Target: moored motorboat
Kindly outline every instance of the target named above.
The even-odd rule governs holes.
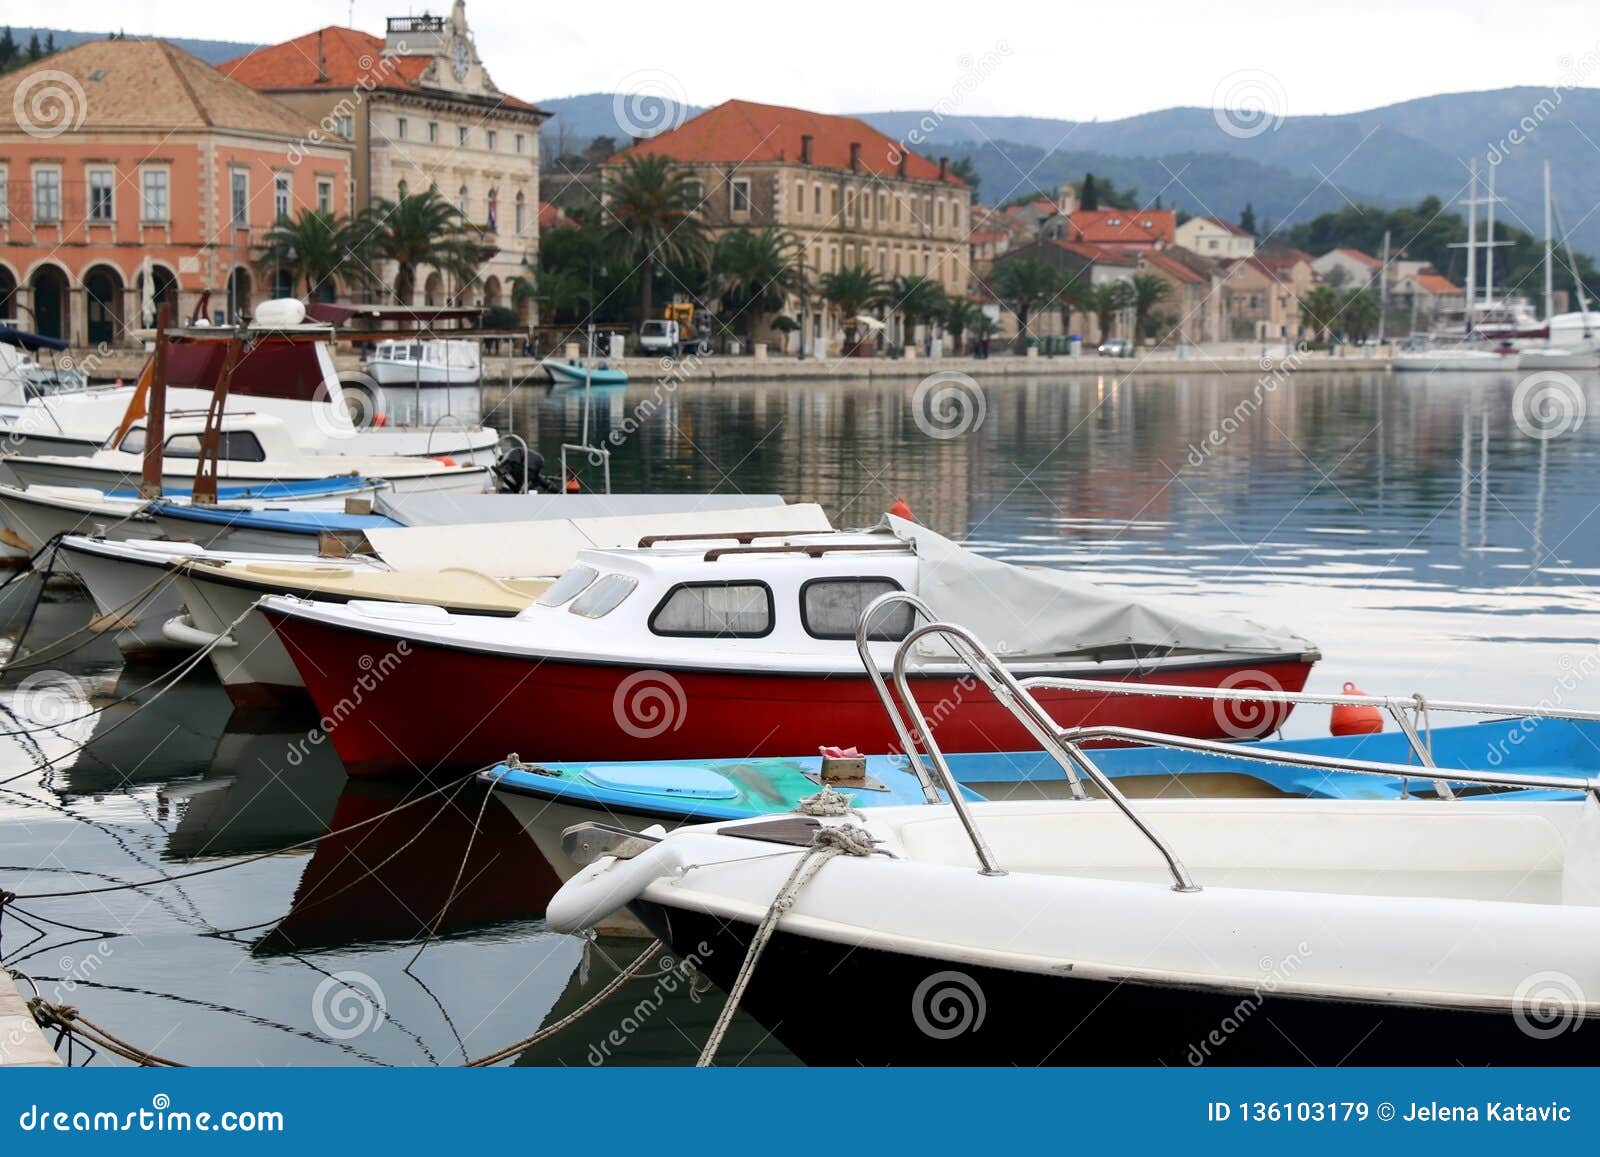
[[[624,369],[610,367],[604,362],[589,364],[576,361],[563,361],[553,357],[546,357],[539,363],[555,386],[587,385],[594,387],[627,385],[628,375]]]
[[[265,596],[278,595],[335,604],[423,603],[455,612],[508,618],[527,608],[581,549],[636,543],[640,535],[760,526],[793,530],[830,528],[825,515],[815,504],[762,505],[768,496],[750,496],[751,509],[724,506],[722,496],[678,495],[676,504],[659,501],[666,496],[611,495],[600,505],[589,496],[558,497],[523,510],[533,520],[458,526],[421,526],[368,532],[371,554],[357,553],[344,558],[262,559],[223,551],[175,555],[167,561],[184,610],[166,623],[163,633],[177,645],[206,646],[226,634],[209,652],[210,661],[233,702],[240,707],[305,702],[308,693],[294,662],[255,605]],[[608,508],[617,511],[637,509],[652,513],[560,518],[551,516],[566,508],[578,513]],[[461,516],[471,519],[480,505],[499,505],[487,495],[467,502]]]
[[[1008,661],[1020,674],[1299,690],[1319,654],[1297,635],[1243,621],[1181,613],[1056,572],[1018,568],[973,554],[921,526],[892,516],[876,531],[819,535],[696,535],[695,543],[645,538],[636,550],[586,551],[534,605],[509,621],[455,614],[433,607],[338,607],[272,597],[261,608],[296,662],[313,701],[326,713],[346,696],[351,679],[403,644],[406,657],[356,712],[346,712],[334,740],[351,775],[484,766],[535,742],[543,759],[699,758],[716,750],[780,756],[841,740],[878,754],[896,742],[856,652],[853,627],[861,607],[886,590],[916,591],[939,608],[982,607],[980,631],[992,643],[1007,645]],[[1059,690],[1041,696],[1059,722],[1118,722],[1187,734],[1250,737],[1272,730],[1282,720],[1269,711],[1254,721],[1226,721],[1201,702],[1120,699],[1099,691]],[[953,750],[1022,748],[1029,740],[1008,715],[980,703],[941,722]],[[967,695],[963,673],[936,651],[919,655],[915,678],[925,693],[959,702]],[[897,613],[871,645],[885,658],[908,623]]]

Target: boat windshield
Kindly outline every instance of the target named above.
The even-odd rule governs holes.
[[[588,618],[597,619],[611,612],[637,587],[637,580],[629,576],[612,573],[602,577],[575,599],[569,608],[569,612]]]
[[[594,581],[598,574],[594,568],[579,564],[570,568],[557,578],[536,601],[537,605],[549,607],[558,606],[566,602],[585,589]]]

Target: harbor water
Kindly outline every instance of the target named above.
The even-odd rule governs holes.
[[[1260,375],[1144,374],[1005,381],[710,383],[679,375],[591,395],[589,443],[609,450],[613,490],[774,493],[822,504],[838,526],[872,524],[898,498],[930,527],[1008,562],[1066,568],[1089,580],[1292,627],[1323,650],[1309,689],[1333,690],[1350,680],[1366,690],[1593,709],[1600,705],[1600,413],[1600,380],[1565,375],[1561,390],[1535,397],[1519,377],[1287,373],[1265,364]],[[186,1063],[448,1065],[491,1052],[576,1009],[643,947],[625,938],[587,943],[546,931],[540,915],[555,878],[502,807],[473,784],[347,781],[312,712],[235,712],[204,664],[146,707],[158,668],[123,668],[113,643],[84,630],[90,605],[66,584],[17,580],[0,591],[0,628],[29,628],[30,665],[5,677],[0,704],[0,890],[81,895],[14,901],[0,919],[0,962],[22,980],[149,1051]],[[587,1018],[518,1058],[523,1064],[691,1064],[723,1002],[691,969],[657,961]],[[393,420],[484,420],[523,435],[555,471],[560,445],[581,439],[585,394],[530,388],[391,391],[381,403]],[[719,1054],[723,1064],[793,1063],[757,1025],[741,1018]],[[1325,731],[1327,712],[1301,711],[1288,722],[1289,735]],[[184,874],[156,888],[95,892],[108,885]],[[568,455],[589,486],[601,477],[592,458]],[[521,755],[538,759],[538,720],[530,719]]]

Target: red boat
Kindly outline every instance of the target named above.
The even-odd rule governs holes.
[[[896,738],[855,648],[855,618],[874,597],[897,588],[917,593],[940,615],[971,627],[1017,674],[1299,691],[1319,655],[1309,641],[1240,620],[1197,619],[1051,571],[1026,570],[975,555],[915,524],[892,518],[880,531],[783,536],[737,544],[657,542],[633,551],[588,551],[531,607],[511,620],[403,604],[324,604],[274,597],[261,608],[302,675],[329,738],[352,776],[477,768],[522,751],[551,761],[767,756],[844,743],[875,753],[894,749]],[[1206,738],[1254,738],[1281,725],[1285,709],[1244,701],[1221,709],[1207,702],[1056,691],[1037,696],[1062,725],[1117,724]],[[1036,746],[1011,715],[935,642],[927,642],[910,677],[946,751],[1018,750]],[[886,670],[893,643],[909,630],[909,609],[897,605],[874,624],[872,649]]]

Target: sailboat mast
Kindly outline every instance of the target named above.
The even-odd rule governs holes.
[[[1550,338],[1549,325],[1553,312],[1553,241],[1551,195],[1551,177],[1550,162],[1546,158],[1543,167],[1544,205],[1544,268],[1543,273],[1544,313],[1547,331],[1547,343]]]
[[[1474,330],[1474,318],[1476,307],[1476,261],[1477,219],[1476,215],[1478,186],[1477,163],[1475,157],[1471,162],[1469,170],[1468,219],[1467,237],[1465,245],[1467,261],[1465,295],[1466,308],[1465,327],[1466,336],[1470,337]]]
[[[1495,185],[1496,165],[1490,164],[1488,178],[1486,256],[1485,260],[1486,268],[1484,294],[1485,309],[1492,308],[1493,301],[1494,265],[1496,243],[1494,227],[1495,223]]]

